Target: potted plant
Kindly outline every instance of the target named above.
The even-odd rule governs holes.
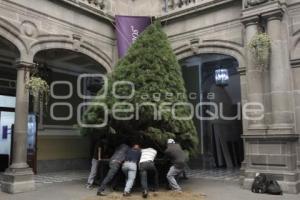
[[[43,103],[47,106],[49,98],[50,91],[49,86],[46,80],[39,76],[38,70],[39,68],[38,64],[36,64],[33,69],[32,72],[28,81],[26,81],[26,89],[28,89],[30,94],[35,98],[33,99],[38,99],[39,101],[39,103]]]
[[[271,40],[267,33],[257,33],[252,39],[248,45],[248,47],[250,51],[255,59],[257,65],[259,66],[266,67],[266,66],[268,63],[271,50]]]

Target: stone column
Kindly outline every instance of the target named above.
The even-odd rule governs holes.
[[[290,68],[289,59],[288,55],[286,51],[282,33],[282,25],[281,21],[283,15],[281,10],[263,15],[267,20],[267,32],[270,37],[271,41],[271,46],[270,69],[270,84],[272,116],[272,124],[270,128],[274,130],[278,129],[281,134],[285,133],[290,133],[292,128],[293,115],[291,111],[290,98],[291,98],[290,87]]]
[[[27,160],[27,130],[29,99],[29,94],[27,89],[25,88],[26,82],[29,78],[29,70],[32,65],[33,64],[29,63],[18,61],[17,63],[16,61],[17,75],[16,102],[15,113],[14,135],[13,136],[14,140],[12,148],[13,149],[12,158],[12,163],[10,167],[5,172],[2,179],[1,188],[3,192],[12,193],[17,193],[29,191],[34,190],[35,186],[33,178],[33,173],[32,169],[28,167]]]
[[[262,69],[258,64],[257,66],[254,56],[246,46],[246,60],[247,64],[246,68],[247,86],[247,103],[251,103],[260,104],[264,109],[264,100],[263,95],[264,91],[263,86],[263,76]],[[249,44],[253,38],[258,32],[258,22],[259,18],[256,16],[250,17],[242,20],[245,26],[245,46]],[[260,116],[264,116],[264,112],[262,109],[261,112],[254,111],[256,112],[247,113],[247,116],[256,118],[254,119],[248,119],[248,129],[265,129],[264,117],[261,119],[256,119]],[[256,105],[255,106],[251,106],[251,108],[256,109],[262,108]]]

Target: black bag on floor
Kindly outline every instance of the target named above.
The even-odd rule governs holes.
[[[254,179],[254,181],[251,188],[251,191],[255,193],[266,193],[268,187],[268,183],[267,176],[264,174],[261,173],[257,175]]]
[[[280,186],[276,180],[272,178],[270,178],[269,182],[268,180],[268,185],[266,193],[276,195],[282,195],[282,191]]]
[[[252,185],[251,191],[255,193],[265,193],[275,195],[282,195],[283,192],[282,191],[280,186],[276,180],[272,177],[268,177],[264,174],[261,173],[256,176]]]

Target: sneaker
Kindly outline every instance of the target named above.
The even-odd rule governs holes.
[[[86,187],[86,189],[91,190],[93,189],[93,185],[91,184],[87,184]]]
[[[147,198],[148,196],[148,191],[146,190],[144,190],[142,196],[143,198]]]
[[[131,196],[129,192],[124,192],[123,195],[125,197]]]
[[[97,196],[107,196],[107,194],[103,191],[98,191],[97,194]]]
[[[173,192],[180,193],[182,193],[182,190],[180,189],[176,189],[178,190],[173,190]]]

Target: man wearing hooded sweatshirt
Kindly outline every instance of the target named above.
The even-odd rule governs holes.
[[[167,179],[172,190],[179,192],[183,191],[182,190],[180,186],[178,184],[176,180],[176,176],[177,176],[183,172],[184,170],[186,158],[186,154],[185,153],[182,149],[180,145],[175,143],[176,142],[172,139],[168,139],[167,149],[165,150],[165,154],[167,158],[169,158],[172,164],[167,175]]]

